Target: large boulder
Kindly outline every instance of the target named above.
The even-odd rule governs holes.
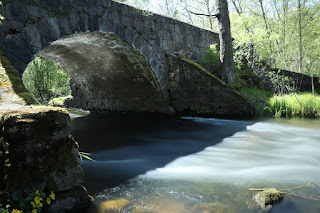
[[[79,207],[83,208],[90,204],[91,199],[85,189],[81,186],[83,179],[83,172],[80,164],[78,146],[71,134],[71,130],[68,124],[70,120],[68,112],[60,108],[46,107],[25,107],[15,111],[6,111],[0,112],[1,117],[0,122],[1,129],[0,134],[0,138],[4,142],[0,148],[2,161],[11,163],[6,167],[1,169],[0,173],[6,175],[1,177],[4,183],[1,190],[4,190],[11,194],[25,190],[39,190],[45,192],[54,192],[56,196],[56,200],[52,205],[55,211],[59,212],[72,210]]]
[[[253,106],[242,96],[236,91],[213,75],[200,65],[190,60],[173,55],[166,55],[166,69],[168,73],[167,83],[167,87],[169,99],[169,104],[178,115],[183,115],[217,117],[249,117],[253,116],[254,112]]]

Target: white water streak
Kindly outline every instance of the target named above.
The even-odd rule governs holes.
[[[170,179],[194,179],[198,181],[218,181],[238,183],[266,183],[266,182],[303,184],[311,182],[320,184],[320,128],[304,128],[286,124],[265,122],[259,122],[247,127],[247,130],[237,133],[231,137],[224,139],[220,144],[209,147],[198,153],[179,158],[162,168],[147,172],[143,177],[149,178]],[[228,125],[228,121],[224,121],[224,125]],[[200,123],[202,120],[197,119]],[[214,118],[211,122],[215,122]]]

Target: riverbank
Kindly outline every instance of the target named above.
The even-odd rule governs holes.
[[[243,96],[254,104],[255,108],[255,117],[284,117],[288,118],[295,117],[316,118],[320,117],[320,95],[316,93],[314,95],[310,92],[298,93],[282,94],[284,95],[274,94],[271,92],[255,88],[243,88],[239,90]]]

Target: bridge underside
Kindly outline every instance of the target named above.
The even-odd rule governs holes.
[[[112,34],[95,32],[93,33],[80,33],[72,35],[56,41],[46,48],[41,51],[38,56],[54,61],[68,72],[72,78],[74,83],[72,87],[74,97],[68,105],[84,108],[91,110],[112,110],[135,111],[165,111],[165,103],[160,84],[156,76],[149,63],[141,53],[126,42]]]

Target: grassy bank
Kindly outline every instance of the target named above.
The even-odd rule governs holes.
[[[252,88],[244,87],[245,88],[241,88],[239,92],[248,100],[255,106],[255,116],[260,117],[267,117],[272,115],[270,111],[265,109],[268,104],[269,99],[273,96],[273,93],[268,91],[261,90],[256,88]]]
[[[320,117],[320,95],[316,94],[313,97],[312,93],[303,93],[299,94],[293,93],[294,94],[290,94],[279,96],[275,95],[271,98],[270,99],[268,103],[268,110],[276,117],[309,117],[311,118],[316,117]]]
[[[256,116],[261,117],[305,117],[309,118],[320,117],[320,95],[318,94],[312,95],[312,93],[302,93],[298,94],[296,93],[281,95],[274,94],[270,92],[253,88],[242,88],[239,92],[255,105],[255,112]]]

